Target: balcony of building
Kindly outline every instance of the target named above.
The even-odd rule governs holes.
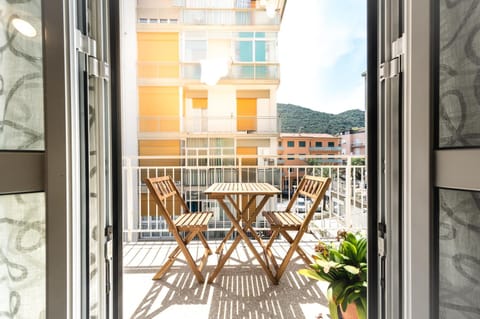
[[[177,62],[143,61],[137,63],[138,77],[138,85],[157,85],[177,83],[179,85],[197,85],[201,83],[202,69],[201,62]],[[252,82],[272,85],[279,84],[280,74],[280,66],[278,62],[228,62],[226,75],[221,78],[219,83],[224,84],[231,84],[252,83]]]
[[[233,115],[229,116],[150,116],[139,116],[138,121],[138,135],[139,139],[146,138],[176,138],[220,136],[235,137],[247,137],[268,138],[278,136],[279,118],[276,116],[240,116]]]
[[[364,148],[366,147],[366,143],[364,142],[355,142],[351,144],[351,148]]]
[[[260,1],[241,1],[207,0],[162,0],[153,2],[146,0],[142,0],[138,2],[137,15],[137,23],[149,27],[155,28],[155,25],[181,25],[190,26],[194,25],[211,26],[246,26],[250,25],[261,26],[272,26],[279,25],[283,14],[284,4],[285,0],[277,1],[265,1],[265,5]]]
[[[311,147],[309,148],[310,152],[314,153],[321,152],[341,152],[342,148],[339,146],[335,146],[333,147]]]
[[[365,166],[352,166],[351,157],[339,157],[335,159],[342,165],[322,165],[319,158],[310,165],[286,166],[280,165],[278,156],[200,156],[196,158],[182,156],[171,158],[169,162],[178,164],[167,166],[141,166],[137,164],[146,160],[155,160],[151,157],[124,158],[124,221],[124,315],[128,318],[168,318],[195,313],[197,318],[266,318],[273,315],[282,318],[314,318],[321,313],[327,318],[328,310],[325,284],[300,276],[296,271],[307,266],[296,254],[279,285],[272,284],[252,254],[243,243],[239,245],[214,283],[210,284],[198,284],[184,260],[177,261],[164,278],[159,281],[152,281],[152,277],[163,263],[175,245],[143,181],[147,177],[171,175],[191,211],[209,210],[214,212],[206,237],[210,246],[216,249],[232,224],[225,216],[217,201],[209,199],[204,193],[205,189],[215,182],[267,182],[278,188],[282,192],[268,201],[264,210],[279,210],[284,209],[304,174],[332,177],[332,183],[310,225],[308,234],[302,239],[302,246],[310,255],[319,239],[333,241],[339,229],[366,231],[367,192]],[[255,232],[268,239],[269,228],[263,217],[258,217],[254,224]],[[209,258],[203,273],[207,276],[213,272],[219,258],[215,254]],[[283,238],[279,238],[274,248],[277,255],[285,255],[289,245]],[[193,243],[193,257],[201,257],[201,244]],[[301,216],[302,212],[295,207],[296,212]]]

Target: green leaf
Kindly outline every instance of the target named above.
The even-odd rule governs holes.
[[[356,301],[357,310],[358,318],[361,319],[367,319],[367,311],[366,300],[365,300],[362,298],[360,298],[360,299]]]
[[[338,319],[338,309],[337,304],[334,299],[333,294],[333,289],[329,288],[327,291],[327,297],[330,314],[331,319]]]
[[[329,308],[330,314],[330,318],[333,319],[339,319],[338,313],[338,309],[337,305],[333,302],[329,302],[328,306]]]
[[[327,281],[314,270],[310,269],[301,269],[297,271],[297,272],[302,275],[319,281]]]
[[[360,269],[356,267],[349,265],[345,265],[343,268],[350,273],[356,275],[360,273]]]
[[[343,252],[349,259],[356,261],[357,259],[357,248],[351,243],[347,241],[342,242]]]

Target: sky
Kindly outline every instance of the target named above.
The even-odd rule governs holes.
[[[279,52],[281,83],[277,92],[277,102],[293,104],[323,112],[337,114],[350,109],[364,109],[365,102],[364,95],[364,79],[361,75],[366,69],[366,0],[291,0],[287,2],[279,36]]]

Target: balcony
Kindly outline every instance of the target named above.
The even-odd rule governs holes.
[[[351,147],[354,148],[364,148],[366,146],[365,142],[354,142],[356,143],[352,143]]]
[[[273,16],[269,16],[264,8],[242,8],[228,7],[227,1],[219,1],[216,7],[212,2],[194,5],[190,4],[187,8],[184,3],[177,6],[170,6],[150,8],[137,8],[137,22],[143,26],[147,25],[152,26],[160,24],[203,25],[228,26],[246,26],[250,25],[261,26],[278,26],[280,23],[280,14],[275,11]]]
[[[187,204],[191,210],[211,210],[216,214],[209,227],[216,230],[208,235],[207,239],[215,240],[222,237],[222,232],[230,228],[231,224],[224,215],[217,201],[208,199],[203,192],[207,187],[216,182],[268,182],[281,190],[283,195],[272,198],[267,204],[265,209],[279,210],[285,207],[295,188],[304,174],[332,177],[332,183],[328,191],[323,204],[311,226],[314,229],[320,230],[323,235],[334,236],[339,227],[353,228],[361,230],[366,229],[367,192],[365,166],[351,166],[351,156],[338,156],[331,158],[309,156],[310,164],[285,166],[278,163],[280,158],[274,155],[270,156],[197,155],[197,156],[124,158],[124,173],[125,207],[129,207],[124,223],[127,242],[146,239],[168,239],[165,225],[158,215],[156,206],[149,195],[143,181],[146,177],[151,177],[169,175],[173,177]],[[254,225],[261,232],[269,229],[261,217]],[[338,161],[338,165],[323,165],[321,160]]]
[[[308,149],[312,152],[341,152],[342,148],[340,147],[311,147]]]
[[[214,283],[199,285],[182,257],[160,281],[151,281],[153,276],[175,245],[170,242],[159,242],[145,241],[124,243],[124,269],[123,282],[124,318],[193,318],[197,319],[218,318],[270,318],[275,315],[279,318],[315,318],[322,312],[327,319],[328,309],[326,295],[326,283],[310,280],[298,274],[297,270],[305,267],[300,258],[296,258],[290,263],[285,275],[277,286],[271,283],[259,265],[251,260],[256,260],[243,242],[238,247],[234,255],[227,263]],[[306,234],[302,246],[308,254],[312,252],[317,239]],[[213,272],[218,256],[211,255],[203,272],[206,276]],[[201,257],[203,246],[195,244],[188,245],[194,258]],[[285,254],[289,245],[285,242],[280,245],[275,245],[275,254]],[[214,249],[219,245],[220,241],[209,240],[207,244]]]
[[[207,116],[203,117],[199,116],[186,117],[170,116],[142,116],[138,118],[139,137],[146,135],[159,137],[164,136],[179,136],[187,137],[193,134],[202,135],[216,135],[220,134],[241,135],[255,135],[259,136],[266,135],[278,135],[279,118],[275,116]]]
[[[140,84],[153,84],[167,81],[178,80],[196,82],[200,83],[201,73],[201,66],[200,62],[188,62],[145,61],[137,63],[138,77]],[[237,82],[248,81],[257,81],[278,83],[280,76],[280,67],[278,62],[235,62],[230,65],[229,73],[220,80],[226,83],[233,81]]]
[[[295,255],[279,285],[275,286],[269,280],[245,244],[241,242],[214,283],[199,285],[183,259],[177,262],[161,281],[151,281],[152,277],[175,246],[148,193],[142,179],[148,177],[168,175],[173,177],[187,204],[191,210],[210,210],[215,213],[206,235],[209,245],[215,249],[231,225],[221,210],[217,201],[209,200],[202,191],[214,182],[268,182],[280,189],[283,193],[273,198],[266,204],[265,209],[279,210],[284,208],[303,175],[307,174],[332,177],[332,183],[310,226],[309,233],[303,237],[301,245],[308,254],[313,253],[314,247],[319,238],[326,241],[334,241],[338,229],[366,230],[367,205],[366,192],[366,175],[365,166],[351,166],[351,157],[341,156],[334,159],[345,165],[304,165],[284,167],[278,164],[278,156],[220,156],[174,157],[168,158],[168,162],[177,164],[168,166],[157,164],[166,158],[146,157],[124,158],[123,172],[124,206],[124,317],[129,318],[154,318],[190,317],[193,312],[196,318],[231,318],[240,317],[267,318],[273,315],[283,318],[316,318],[321,312],[326,319],[328,312],[325,283],[310,280],[298,274],[297,270],[305,267],[302,260]],[[264,236],[269,229],[261,216],[254,223],[255,230]],[[279,238],[274,248],[277,255],[285,255],[288,245],[284,239]],[[207,276],[212,272],[218,260],[218,255],[210,256],[203,273]],[[199,259],[202,253],[200,243],[193,243],[192,256]],[[149,166],[137,165],[149,161]],[[320,156],[315,163],[324,158]]]

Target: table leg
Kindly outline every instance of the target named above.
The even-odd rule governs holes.
[[[221,270],[228,259],[240,241],[242,239],[243,239],[258,261],[270,279],[274,284],[278,284],[278,282],[268,266],[257,251],[250,240],[245,232],[248,229],[252,229],[251,224],[268,200],[270,196],[264,196],[260,204],[256,208],[254,213],[246,219],[242,219],[245,221],[245,226],[242,228],[239,223],[226,204],[222,198],[218,198],[219,202],[223,208],[228,217],[232,222],[235,228],[240,236],[236,238],[227,252],[224,256],[222,256],[216,268],[212,274],[209,278],[208,282],[211,284]],[[246,205],[246,209],[248,209],[250,205]],[[243,216],[244,212],[241,212]]]
[[[229,200],[233,205],[237,214],[236,218],[237,222],[240,222],[242,218],[243,214],[243,213],[238,204],[233,198],[231,195],[226,195]],[[229,231],[220,244],[217,248],[215,252],[218,254],[222,251],[226,242],[232,235],[235,229],[232,225]],[[256,199],[256,195],[252,195],[248,203],[247,204],[246,209],[248,209],[254,201]]]

